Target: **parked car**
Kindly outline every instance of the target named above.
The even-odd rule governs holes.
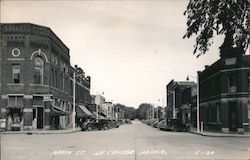
[[[11,125],[11,131],[20,131],[21,127],[21,122],[19,117],[15,117],[14,116],[13,121]]]
[[[165,129],[164,130],[172,131],[177,132],[175,131],[181,132],[185,132],[189,130],[189,129],[188,125],[184,124],[178,120],[176,119],[172,119],[168,120],[165,126]]]
[[[131,120],[127,119],[125,120],[126,124],[132,124]]]
[[[119,125],[118,121],[110,119],[107,120],[109,124],[110,129],[111,128],[118,128],[119,126]]]
[[[161,130],[165,130],[165,125],[166,127],[167,121],[165,120],[163,120],[159,122],[157,126],[157,128],[159,128]]]
[[[1,118],[0,121],[0,131],[6,131],[6,119],[5,118]]]
[[[158,124],[159,124],[159,120],[155,120],[152,124],[153,127],[156,128],[157,128]]]
[[[106,130],[110,128],[110,124],[107,119],[97,119],[99,120],[94,119],[94,120],[87,122],[83,123],[81,126],[81,130],[83,131],[87,130],[89,131],[97,129],[98,130],[102,130],[102,129]]]

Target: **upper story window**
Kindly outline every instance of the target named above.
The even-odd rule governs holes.
[[[35,58],[34,61],[34,84],[43,84],[43,73],[44,65],[44,61],[42,57],[39,56]]]
[[[247,76],[247,86],[250,87],[250,73],[248,73]]]
[[[20,83],[20,65],[18,64],[13,64],[12,67],[12,82],[15,83]]]
[[[228,85],[229,93],[233,93],[237,92],[237,79],[235,78],[237,78],[235,74],[229,74],[228,77]]]

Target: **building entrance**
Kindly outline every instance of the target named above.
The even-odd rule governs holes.
[[[235,102],[229,102],[229,131],[237,131],[238,123],[237,108],[237,103]]]
[[[43,129],[43,108],[42,107],[38,107],[34,109],[33,110],[33,123],[35,123],[35,128],[39,129]]]

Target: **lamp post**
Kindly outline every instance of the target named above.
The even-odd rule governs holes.
[[[75,88],[76,77],[78,77],[84,74],[80,74],[76,75],[74,71],[73,73],[73,104],[72,119],[72,128],[74,132],[75,130],[75,118],[76,114],[75,107],[75,101],[76,97]]]
[[[199,134],[200,130],[200,120],[199,113],[200,115],[199,111],[200,113],[199,108],[199,76],[197,71],[197,77],[189,75],[188,75],[186,80],[188,81],[190,76],[191,77],[198,79],[197,80],[197,101],[196,99],[197,103],[196,106],[197,110],[196,108],[197,112],[197,131]]]

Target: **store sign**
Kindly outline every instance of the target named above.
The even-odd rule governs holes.
[[[236,58],[235,57],[233,58],[229,58],[225,59],[225,65],[235,65],[236,63]]]

